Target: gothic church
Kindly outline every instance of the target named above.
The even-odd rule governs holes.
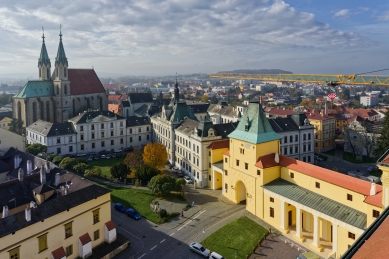
[[[60,40],[57,55],[55,59],[55,67],[53,73],[51,73],[51,63],[45,45],[45,38],[44,33],[40,56],[38,60],[39,80],[28,81],[21,91],[17,95],[13,97],[13,118],[22,119],[25,127],[40,119],[54,123],[66,121],[71,118],[88,109],[95,110],[107,110],[108,106],[107,96],[106,92],[97,75],[93,69],[69,69],[67,57],[66,57],[62,41],[62,33],[60,32]]]

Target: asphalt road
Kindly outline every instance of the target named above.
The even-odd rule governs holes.
[[[160,259],[185,258],[201,258],[200,255],[192,253],[189,249],[188,244],[196,240],[200,242],[207,236],[226,224],[239,217],[245,212],[245,205],[232,205],[226,204],[216,199],[210,201],[204,202],[199,211],[195,214],[187,219],[179,225],[169,224],[158,225],[148,221],[144,218],[139,221],[135,221],[124,214],[118,212],[112,208],[112,219],[117,225],[117,231],[131,240],[131,247],[116,257],[114,258],[125,259],[131,258],[140,259],[156,258]],[[202,198],[201,189],[198,194],[197,200]],[[205,233],[201,232],[204,228]]]

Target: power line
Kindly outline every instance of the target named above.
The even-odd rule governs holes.
[[[384,71],[389,70],[389,68],[385,69],[383,69],[369,72],[355,74],[355,75],[359,75],[372,73]]]

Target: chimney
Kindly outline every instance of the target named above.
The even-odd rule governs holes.
[[[3,206],[3,210],[2,217],[3,218],[7,217],[9,215],[8,206],[4,205],[6,206]]]
[[[31,221],[31,210],[29,206],[27,206],[25,210],[25,218],[27,222]]]
[[[45,165],[46,171],[46,173],[50,173],[51,167],[50,166],[50,162],[48,161],[46,161]]]
[[[29,175],[32,171],[32,164],[31,160],[28,160],[27,163],[27,175]]]
[[[60,174],[58,173],[56,173],[55,178],[55,186],[58,186],[60,183]]]
[[[46,184],[46,170],[45,170],[43,165],[42,164],[40,171],[40,176],[41,184]]]
[[[18,173],[18,177],[19,181],[23,181],[24,179],[24,172],[22,168],[19,168]]]
[[[372,196],[376,195],[376,184],[373,182],[372,181],[370,192],[370,196]]]
[[[18,156],[20,155],[15,155],[14,158],[14,167],[15,169],[19,167],[20,165],[21,160],[23,160]]]

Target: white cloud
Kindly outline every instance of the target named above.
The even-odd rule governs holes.
[[[334,13],[333,17],[336,18],[345,18],[349,16],[350,14],[350,10],[348,9],[343,9],[335,12]]]
[[[379,20],[384,21],[389,21],[389,11],[384,12],[380,17],[379,15]]]
[[[289,53],[312,51],[325,51],[356,50],[372,45],[371,41],[355,33],[339,31],[326,24],[317,21],[314,14],[297,11],[284,1],[276,0],[243,1],[239,0],[189,0],[185,1],[167,0],[152,0],[80,1],[74,0],[46,2],[43,6],[40,1],[25,0],[0,7],[0,30],[2,36],[0,54],[0,71],[10,69],[10,65],[2,65],[13,56],[15,65],[30,67],[37,60],[40,49],[41,26],[45,26],[46,44],[53,64],[58,44],[59,24],[63,25],[63,39],[70,66],[76,65],[80,67],[92,65],[123,72],[130,68],[134,71],[144,71],[138,68],[136,64],[151,64],[149,68],[158,71],[157,65],[167,68],[185,66],[190,67],[190,64],[215,64],[215,68],[224,64],[232,64],[238,60],[256,59]],[[340,18],[350,14],[348,8],[335,12],[333,17]],[[212,70],[212,65],[203,67]]]

